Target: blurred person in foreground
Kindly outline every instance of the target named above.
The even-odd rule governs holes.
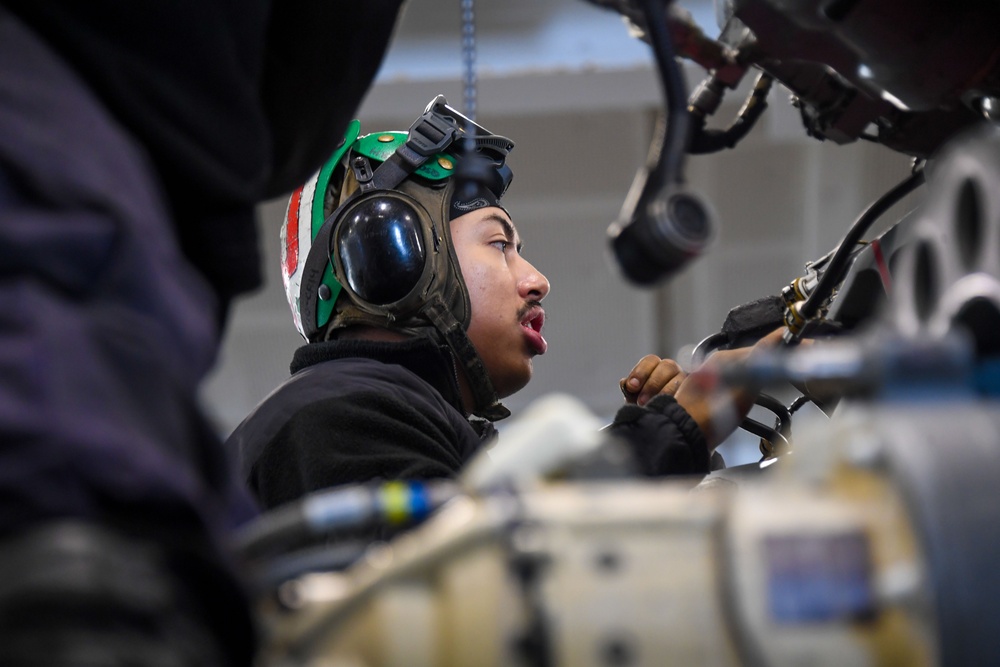
[[[196,398],[198,384],[213,364],[230,300],[260,284],[254,205],[299,185],[333,150],[379,67],[400,7],[400,0],[294,2],[195,0],[150,1],[0,0],[0,304],[0,562],[0,663],[21,664],[250,665],[255,643],[249,609],[224,545],[228,529],[254,512]]]

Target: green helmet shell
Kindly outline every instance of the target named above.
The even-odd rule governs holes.
[[[317,302],[315,322],[304,322],[300,306],[302,282],[306,259],[319,232],[332,208],[328,197],[332,180],[336,189],[342,185],[345,172],[345,157],[351,155],[361,155],[382,163],[406,142],[408,133],[399,131],[379,132],[360,136],[360,121],[354,120],[349,124],[343,144],[311,178],[293,193],[289,200],[280,232],[281,259],[283,284],[297,331],[307,340],[314,338],[309,334],[324,330],[330,322],[342,286],[335,276],[333,261],[329,262],[315,289],[324,291],[326,297]],[[414,174],[432,183],[446,180],[454,174],[455,158],[445,153],[438,153],[416,170]]]

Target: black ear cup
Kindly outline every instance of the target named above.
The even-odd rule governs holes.
[[[392,192],[379,192],[362,196],[357,202],[348,205],[337,225],[335,247],[345,284],[357,297],[374,307],[383,307],[403,301],[422,285],[427,261],[426,226],[423,221],[427,216],[418,203]]]

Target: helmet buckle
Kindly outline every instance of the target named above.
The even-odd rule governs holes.
[[[433,155],[441,152],[452,144],[457,130],[454,120],[441,115],[433,108],[426,111],[411,125],[405,146],[413,151],[422,158],[421,163]]]
[[[358,155],[351,160],[351,164],[352,170],[362,193],[374,188],[373,178],[374,172],[371,167],[371,163],[366,156]]]

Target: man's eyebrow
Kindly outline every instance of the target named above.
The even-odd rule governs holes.
[[[485,222],[492,221],[499,223],[503,228],[508,240],[511,242],[517,241],[516,246],[517,253],[520,253],[523,246],[523,243],[518,236],[511,222],[506,218],[496,213],[489,213],[481,220]]]

